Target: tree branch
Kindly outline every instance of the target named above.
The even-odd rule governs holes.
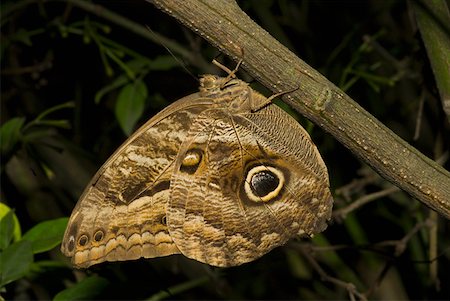
[[[288,91],[299,88],[293,92],[283,96],[283,101],[330,133],[348,148],[359,158],[371,166],[382,176],[445,217],[450,219],[450,173],[435,162],[425,156],[395,134],[324,77],[296,56],[272,37],[247,16],[233,0],[148,0],[155,5],[178,20],[235,60],[241,59],[241,49],[245,50],[243,67],[256,79],[274,92]]]

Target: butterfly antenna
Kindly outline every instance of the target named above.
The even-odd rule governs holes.
[[[154,31],[147,25],[146,24],[147,29],[157,38],[159,42],[169,53],[178,63],[187,73],[197,81],[199,81],[198,77],[193,74],[186,66],[186,64],[173,53],[164,43]]]
[[[233,70],[231,70],[219,62],[215,59],[211,62],[215,65],[224,71],[228,73],[225,83],[229,81],[230,79],[235,78],[236,78],[236,74],[239,69],[241,64],[242,64],[244,55],[244,51],[243,48],[240,48],[241,54],[241,56],[238,62]]]

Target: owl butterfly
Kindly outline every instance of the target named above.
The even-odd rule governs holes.
[[[120,261],[164,256],[180,253],[187,257],[210,265],[224,267],[238,265],[255,260],[276,247],[285,244],[293,235],[310,236],[324,230],[331,213],[332,203],[326,166],[308,134],[292,117],[234,75],[237,69],[232,71],[222,66],[229,74],[226,78],[208,74],[201,78],[199,92],[180,99],[153,117],[131,136],[103,165],[88,185],[72,213],[63,239],[61,251],[71,258],[74,266],[85,268],[104,261]]]

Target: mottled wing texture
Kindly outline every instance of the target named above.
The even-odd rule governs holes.
[[[323,231],[331,213],[332,201],[326,168],[317,149],[304,129],[288,114],[273,104],[255,113],[244,110],[240,112],[230,111],[227,107],[205,110],[193,121],[181,148],[173,170],[167,219],[170,235],[181,253],[188,257],[211,265],[225,267],[238,265],[257,259],[272,249],[285,243],[292,237],[298,235],[310,235]],[[252,99],[253,105],[257,106],[267,100],[263,96],[254,92]],[[265,185],[265,179],[269,179],[269,185]],[[254,183],[256,192],[251,191]],[[256,193],[260,189],[260,196]]]
[[[77,267],[85,267],[105,261],[114,261],[156,257],[179,253],[178,249],[172,240],[166,225],[166,210],[169,197],[170,179],[175,159],[178,153],[180,145],[184,141],[192,119],[205,108],[204,103],[196,93],[173,104],[150,120],[128,139],[102,167],[85,190],[72,213],[61,247],[62,252],[67,256],[72,257],[72,263]]]
[[[85,267],[105,261],[131,260],[142,257],[149,258],[181,253],[187,257],[215,266],[236,266],[256,259],[297,235],[312,235],[324,230],[331,213],[332,203],[327,170],[315,146],[306,132],[294,119],[231,74],[226,79],[206,74],[200,81],[200,92],[181,99],[151,119],[125,142],[102,167],[85,190],[73,212],[66,230],[61,249],[64,254],[71,257],[75,267]]]

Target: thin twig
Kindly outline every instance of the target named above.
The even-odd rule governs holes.
[[[385,276],[390,269],[395,263],[398,257],[403,254],[406,249],[408,243],[415,234],[422,228],[427,226],[431,226],[432,222],[428,219],[424,221],[416,224],[402,239],[398,240],[390,241],[385,241],[374,245],[379,246],[393,245],[395,249],[393,258],[387,261],[381,270],[378,274],[377,278],[375,280],[369,288],[364,294],[368,298],[380,285]]]
[[[361,192],[366,186],[373,183],[379,179],[381,178],[375,174],[377,173],[372,172],[368,174],[367,174],[363,177],[354,179],[349,183],[340,187],[335,190],[335,194],[341,196],[347,201],[351,201],[352,197],[353,194]]]
[[[437,260],[432,260],[438,257],[438,237],[437,233],[439,216],[434,211],[430,211],[430,215],[429,218],[432,222],[429,228],[429,261],[430,259],[429,273],[431,282],[435,284],[436,291],[440,291],[440,281],[438,275],[438,264]]]
[[[353,211],[357,209],[370,202],[391,194],[400,191],[400,189],[399,188],[395,186],[391,186],[391,187],[366,195],[358,199],[349,205],[343,208],[338,209],[333,212],[333,218],[338,221],[343,221],[348,214]]]
[[[52,66],[53,56],[50,52],[43,60],[43,61],[30,66],[18,67],[8,68],[4,68],[1,72],[2,75],[20,75],[30,73],[40,73],[51,68]]]
[[[376,52],[388,62],[392,65],[394,66],[398,73],[403,73],[406,65],[404,60],[399,60],[395,57],[387,50],[382,46],[374,39],[369,35],[364,35],[363,37],[363,41],[370,45]]]
[[[328,282],[332,283],[347,290],[348,293],[351,300],[355,300],[355,296],[364,301],[367,300],[365,296],[357,290],[353,283],[343,281],[337,278],[333,277],[329,275],[325,272],[317,261],[311,254],[310,250],[304,245],[298,245],[298,249],[302,252],[303,255],[311,265],[315,271],[319,274],[322,280]]]

